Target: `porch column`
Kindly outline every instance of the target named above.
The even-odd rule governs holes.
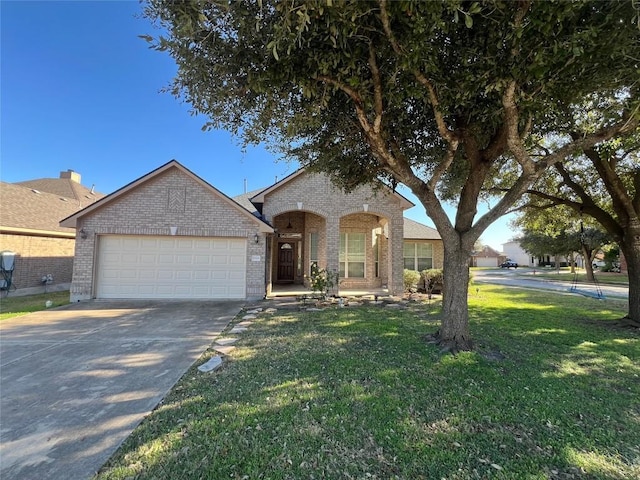
[[[390,219],[389,226],[389,256],[388,260],[389,264],[388,283],[389,292],[394,295],[402,295],[404,291],[403,273],[404,263],[403,257],[404,253],[403,241],[404,239],[404,222],[402,216],[395,216]]]
[[[326,219],[326,259],[327,263],[326,268],[327,272],[335,273],[339,272],[340,233],[340,219],[337,217],[331,216]],[[333,290],[328,293],[337,295],[339,286],[337,284]]]

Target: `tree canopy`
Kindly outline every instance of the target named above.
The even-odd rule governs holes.
[[[637,127],[638,30],[634,22],[635,11],[630,1],[460,1],[261,1],[149,0],[144,13],[166,31],[155,39],[148,37],[155,49],[168,52],[180,67],[170,90],[209,118],[208,128],[226,128],[249,142],[268,142],[280,152],[307,167],[327,172],[346,189],[378,179],[406,185],[419,198],[445,242],[444,320],[438,335],[446,349],[471,349],[467,309],[468,260],[475,242],[486,228],[513,205],[549,165],[560,162],[577,149],[584,150]],[[548,134],[575,118],[574,105],[581,105],[592,95],[614,95],[624,90],[626,94],[622,107],[609,115],[595,129],[578,138],[567,139],[541,156],[533,156],[530,139]],[[481,217],[476,214],[483,188],[501,172],[502,192],[491,209]],[[458,207],[454,221],[449,220],[441,201],[450,200]]]
[[[528,191],[528,195],[523,198],[526,213],[522,220],[555,216],[558,211],[570,211],[567,217],[579,217],[585,221],[595,221],[606,231],[610,239],[619,245],[628,267],[629,285],[629,318],[633,324],[640,325],[640,131],[636,130],[627,135],[618,137],[578,152],[563,163],[557,163],[537,182]],[[593,126],[583,123],[566,129],[565,134],[575,137],[581,135],[580,131]]]

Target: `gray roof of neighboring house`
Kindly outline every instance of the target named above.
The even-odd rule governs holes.
[[[480,257],[498,257],[502,256],[502,254],[491,247],[489,246],[484,246],[482,250],[480,251],[474,251],[471,256]]]
[[[82,208],[105,196],[105,195],[94,191],[73,180],[66,178],[43,178],[13,183],[30,189],[34,189],[43,192],[49,193],[63,198],[75,200]]]
[[[405,217],[404,220],[404,239],[440,240],[441,240],[441,237],[437,230],[425,225]]]
[[[0,182],[0,228],[5,231],[9,231],[17,229],[31,231],[54,232],[71,235],[75,235],[75,229],[60,227],[59,221],[101,198],[105,195],[94,191],[94,192],[71,179],[62,178],[58,179],[40,179],[14,183]]]

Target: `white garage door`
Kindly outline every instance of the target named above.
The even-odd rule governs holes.
[[[476,265],[479,267],[496,267],[498,266],[497,257],[476,257],[476,261],[477,261]]]
[[[244,299],[246,292],[246,238],[227,238],[135,236],[101,236],[99,242],[97,274],[97,298],[182,299]]]

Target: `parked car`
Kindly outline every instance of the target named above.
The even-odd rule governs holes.
[[[593,269],[601,268],[605,266],[606,264],[604,261],[600,260],[594,260],[592,264]]]
[[[518,268],[518,264],[517,263],[513,261],[507,260],[500,265],[500,268]]]

